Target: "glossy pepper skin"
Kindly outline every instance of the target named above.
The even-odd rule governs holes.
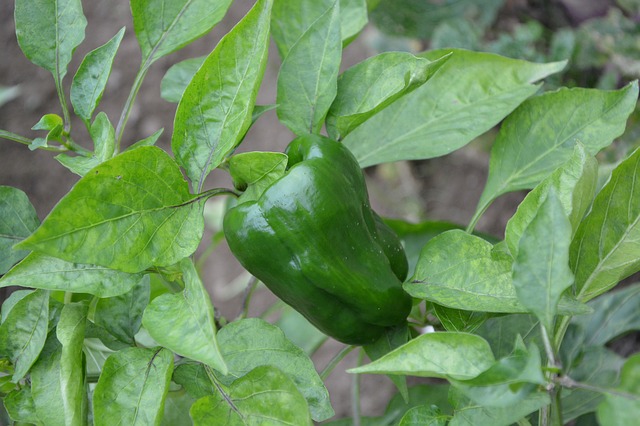
[[[288,162],[286,174],[267,188],[258,200],[240,204],[229,210],[224,219],[224,232],[231,250],[240,263],[284,301],[302,314],[321,331],[344,343],[360,345],[371,343],[381,336],[386,328],[404,323],[411,309],[412,299],[401,287],[407,273],[407,260],[398,238],[371,209],[362,171],[350,151],[340,143],[320,136],[309,135],[296,138],[287,148]]]

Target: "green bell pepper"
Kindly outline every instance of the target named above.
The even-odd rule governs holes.
[[[321,331],[344,343],[361,345],[371,343],[381,336],[386,328],[402,324],[411,310],[412,298],[401,288],[408,269],[406,256],[397,236],[371,209],[363,174],[355,158],[343,144],[320,136],[308,135],[294,139],[287,149],[288,161],[286,174],[269,186],[257,200],[242,203],[230,209],[224,218],[224,232],[231,250],[240,263],[285,302],[297,310]]]

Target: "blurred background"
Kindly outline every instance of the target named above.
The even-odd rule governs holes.
[[[542,90],[553,90],[559,86],[615,89],[640,76],[640,0],[424,0],[368,0],[371,9],[369,26],[344,51],[342,69],[347,68],[375,54],[390,50],[417,52],[428,49],[455,47],[490,52],[536,62],[546,62],[568,59],[570,63],[563,72],[547,79]],[[390,163],[366,170],[372,204],[382,215],[417,222],[428,219],[445,220],[466,225],[471,217],[486,179],[490,149],[496,130],[482,136],[464,148],[444,157],[425,161]],[[40,135],[30,129],[45,113],[61,113],[51,73],[31,64],[21,52],[16,40],[13,19],[13,0],[2,0],[0,9],[0,128],[32,138]],[[67,94],[72,76],[86,53],[102,45],[125,26],[126,33],[115,60],[113,71],[99,109],[105,112],[113,122],[117,121],[140,63],[140,51],[135,39],[128,0],[83,1],[88,23],[85,40],[76,51],[65,82]],[[123,147],[165,128],[157,144],[169,152],[176,105],[163,100],[160,95],[161,80],[171,65],[183,60],[208,54],[255,2],[249,0],[235,0],[224,19],[212,32],[183,49],[161,59],[152,66],[139,93],[124,135]],[[42,219],[79,178],[53,159],[54,154],[0,139],[0,185],[16,186],[27,194]],[[240,311],[247,277],[219,237],[222,204],[215,201],[207,205],[207,232],[202,247],[219,242],[214,251],[199,251],[208,258],[201,262],[203,279],[220,314],[232,320]],[[282,151],[294,135],[277,121],[275,111],[268,111],[253,125],[239,151]],[[505,225],[526,193],[520,192],[499,197],[476,226],[478,230],[502,237]],[[363,415],[380,415],[395,388],[388,379],[378,376],[363,376]],[[343,370],[354,365],[356,356],[352,352],[326,381],[338,417],[350,415],[350,379]],[[640,113],[637,108],[630,120],[625,135],[599,156],[605,173],[640,142]],[[277,73],[281,62],[273,45],[257,104],[275,103]],[[260,289],[251,301],[250,316],[263,315],[276,300],[266,289]],[[315,353],[314,360],[319,371],[342,347],[336,342],[328,342]],[[213,171],[205,188],[232,185],[225,172]],[[80,120],[73,122],[74,140],[87,147],[92,145]],[[638,345],[638,335],[629,337],[621,345]],[[273,309],[266,317],[276,320],[279,314]]]

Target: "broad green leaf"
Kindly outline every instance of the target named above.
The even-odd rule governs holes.
[[[368,21],[367,14],[366,0],[299,0],[292,2],[288,0],[275,0],[274,5],[271,24],[273,37],[281,57],[285,58],[292,47],[305,32],[330,8],[335,4],[339,4],[340,12],[340,32],[343,45],[348,44],[362,29]]]
[[[450,414],[454,411],[448,400],[448,392],[450,385],[441,383],[431,383],[429,384],[422,384],[413,386],[408,389],[409,393],[408,401],[405,401],[400,394],[396,394],[389,403],[385,411],[385,417],[389,417],[399,419],[411,408],[426,405],[431,406],[435,405],[445,414]]]
[[[6,395],[3,400],[3,404],[7,412],[12,420],[18,422],[24,422],[30,424],[34,424],[39,426],[44,424],[37,415],[35,409],[35,405],[31,393],[31,389],[28,387],[24,387],[19,390],[17,389]]]
[[[339,19],[340,13],[339,4],[337,0],[332,7],[328,9],[316,20],[312,23],[291,48],[284,60],[280,69],[277,82],[277,114],[280,121],[296,135],[313,134],[319,134],[326,115],[336,95],[337,87],[337,78],[340,65],[342,50]]]
[[[512,268],[513,260],[509,254],[495,249],[492,244],[479,237],[473,236],[459,229],[445,232],[430,240],[422,251],[414,276],[404,284],[405,290],[414,297],[425,299],[450,308],[474,311],[502,313],[524,313],[529,311],[519,301],[512,280]],[[588,313],[591,309],[567,297],[563,297],[559,304],[559,313],[564,314]]]
[[[199,399],[205,396],[214,394],[218,392],[208,375],[203,364],[191,361],[182,363],[175,368],[172,379],[176,383],[182,386],[185,390],[192,398]]]
[[[535,316],[531,315],[513,314],[515,315],[507,315],[490,318],[474,332],[489,342],[496,357],[502,358],[507,356],[513,351],[513,343],[519,335],[527,345],[534,343],[538,347],[542,347],[543,343],[540,336],[540,326],[539,322]]]
[[[597,417],[600,423],[604,425],[619,426],[629,425],[637,422],[640,415],[640,354],[635,354],[626,361],[622,369],[620,386],[616,390],[626,395],[614,394],[610,393],[606,394],[605,399],[598,407],[597,412]]]
[[[0,327],[0,353],[10,359],[14,367],[12,380],[15,384],[24,377],[37,359],[44,346],[47,337],[49,316],[49,292],[38,290],[28,294],[18,301],[11,309]]]
[[[532,412],[536,411],[550,403],[549,395],[545,392],[539,392],[533,393],[526,398],[513,405],[505,407],[485,407],[474,402],[467,397],[458,389],[451,387],[449,397],[455,407],[454,416],[448,424],[448,426],[487,426],[510,425],[516,422]]]
[[[48,290],[67,291],[77,293],[87,293],[102,297],[111,297],[128,292],[142,278],[142,274],[130,274],[98,266],[73,263],[38,253],[34,252],[29,254],[26,258],[0,279],[0,287],[17,286],[37,288]]]
[[[259,0],[241,21],[225,36],[208,56],[186,88],[178,106],[175,118],[172,146],[177,162],[185,168],[194,188],[201,190],[205,177],[224,160],[240,142],[251,123],[252,112],[265,69],[268,50],[270,14],[272,0]]]
[[[613,352],[603,347],[588,347],[580,353],[579,357],[567,369],[566,374],[576,381],[600,388],[609,389],[614,388],[619,384],[621,370],[625,360]],[[586,413],[593,412],[604,399],[604,393],[583,389],[566,389],[562,390],[561,399],[564,421],[570,421]]]
[[[594,157],[586,155],[582,144],[577,144],[571,157],[566,163],[551,174],[532,190],[520,204],[517,211],[507,224],[505,232],[505,240],[513,257],[517,257],[519,241],[525,229],[532,221],[551,188],[555,191],[572,226],[572,234],[576,231],[594,196],[598,172],[598,164]]]
[[[16,263],[25,257],[28,253],[28,251],[12,249],[13,245],[27,237],[37,228],[40,222],[34,208],[28,199],[27,195],[19,189],[7,186],[0,186],[0,275],[4,274]]]
[[[328,337],[309,322],[307,319],[294,309],[285,304],[280,317],[275,323],[284,333],[288,340],[303,350],[306,354],[310,356],[326,341]]]
[[[221,0],[214,2],[207,0],[131,0],[131,7],[135,33],[141,48],[144,63],[150,64],[161,57],[180,49],[194,40],[209,32],[224,16],[232,0]]]
[[[192,426],[192,422],[189,416],[189,411],[195,400],[184,389],[179,391],[170,391],[165,400],[164,412],[160,426]]]
[[[261,365],[233,383],[223,395],[219,393],[204,397],[196,401],[191,408],[190,414],[195,426],[207,426],[220,423],[220,419],[224,419],[224,424],[228,426],[261,425],[298,425],[303,426],[312,424],[306,402],[292,381],[283,373],[273,367]]]
[[[99,265],[132,273],[140,272],[151,266],[168,266],[193,253],[199,244],[203,230],[202,211],[205,197],[192,196],[177,164],[161,149],[154,147],[142,147],[119,155],[93,169],[91,173],[79,180],[67,195],[63,197],[38,229],[28,238],[21,243],[19,248],[34,250],[72,262]]]
[[[326,124],[328,133],[333,139],[340,140],[355,128],[399,98],[425,83],[440,67],[447,60],[447,56],[432,62],[424,58],[420,58],[405,52],[386,52],[370,58],[350,68],[339,76],[337,86],[337,94],[327,114]]]
[[[396,327],[388,328],[376,342],[365,346],[363,348],[371,361],[375,361],[385,355],[410,341],[411,337],[409,328],[405,325],[401,325]],[[408,400],[408,391],[406,379],[404,376],[400,376],[390,375],[389,378],[394,384],[405,399]]]
[[[432,305],[434,313],[446,331],[468,332],[471,333],[475,331],[490,316],[486,313],[482,312],[454,309],[434,303]]]
[[[609,180],[596,197],[590,212],[579,226],[571,246],[571,266],[575,276],[575,290],[578,301],[587,301],[615,286],[619,281],[640,270],[640,185],[635,184],[640,173],[640,149],[638,149],[614,169]]]
[[[236,188],[245,192],[238,198],[238,203],[241,203],[258,199],[267,187],[280,178],[284,176],[288,158],[286,154],[274,152],[249,152],[235,155],[229,159],[229,172]]]
[[[84,176],[95,167],[111,158],[115,151],[115,131],[105,112],[100,112],[96,117],[89,130],[95,147],[94,152],[90,157],[80,156],[70,156],[65,154],[61,154],[55,157],[58,161],[70,170],[80,176]]]
[[[473,379],[462,381],[451,380],[452,385],[459,389],[465,395],[479,405],[486,407],[507,407],[516,405],[531,395],[538,385],[542,385],[546,383],[541,370],[541,358],[538,348],[533,344],[527,349],[519,336],[516,341],[515,349],[510,355],[500,359],[488,369]]]
[[[74,108],[75,113],[87,123],[91,120],[92,115],[100,101],[104,92],[109,77],[112,69],[114,59],[125,32],[124,26],[113,38],[103,45],[92,51],[87,54],[80,65],[73,79],[70,92],[70,98]]]
[[[119,340],[124,343],[135,346],[135,341],[134,337],[139,330],[141,323],[143,311],[149,302],[150,292],[148,275],[146,276],[128,292],[117,296],[99,299],[95,306],[94,319],[95,324],[102,327]]]
[[[426,377],[452,378],[461,380],[474,378],[491,366],[495,360],[488,343],[482,338],[472,334],[445,332],[438,332],[421,335],[370,364],[347,371],[351,373],[398,374]]]
[[[83,349],[86,356],[86,374],[90,377],[98,377],[102,371],[107,358],[115,351],[110,349],[101,341],[95,338],[91,337],[94,332],[96,327],[92,325],[92,323],[88,321],[86,325],[85,334],[85,345]],[[120,349],[126,349],[125,345]]]
[[[492,149],[488,180],[478,205],[478,210],[484,209],[499,195],[516,190],[532,188],[559,166],[569,159],[577,142],[581,143],[588,155],[594,155],[602,148],[609,145],[615,138],[623,133],[628,117],[635,107],[638,96],[638,83],[634,82],[617,91],[604,91],[593,89],[574,88],[570,89],[564,88],[535,97],[525,102],[505,120]]]
[[[138,141],[126,149],[126,151],[130,151],[140,147],[150,146],[154,146],[164,131],[164,128],[161,128],[148,137]]]
[[[424,405],[423,406],[415,407],[411,409],[402,417],[398,426],[446,426],[449,416],[443,415],[437,407]]]
[[[538,64],[501,57],[493,54],[450,49],[429,52],[421,56],[433,61],[453,53],[436,74],[423,85],[396,101],[355,129],[344,139],[344,143],[354,154],[362,167],[393,161],[432,158],[447,154],[465,145],[497,124],[527,98],[537,92],[538,86],[533,83],[564,68],[565,62]]]
[[[58,426],[67,426],[66,420],[67,420],[68,411],[61,409],[67,404],[71,403],[70,409],[74,403],[65,400],[61,386],[60,364],[62,347],[53,331],[48,337],[43,350],[30,372],[31,384],[31,391],[36,411],[37,416],[42,419],[46,419],[47,425]]]
[[[49,71],[53,74],[58,85],[65,76],[74,50],[84,39],[87,22],[83,14],[81,0],[15,0],[15,20],[17,40],[25,56],[33,63]]]
[[[326,420],[335,414],[330,403],[329,395],[313,364],[306,354],[288,340],[280,329],[258,318],[252,318],[232,322],[221,329],[217,336],[223,357],[229,369],[229,375],[220,379],[224,385],[229,385],[235,380],[244,376],[256,367],[267,365],[277,368],[291,379],[299,391],[306,399],[313,419],[317,421]]]
[[[176,294],[166,294],[153,299],[145,309],[142,319],[142,323],[151,336],[160,344],[183,356],[202,362],[225,374],[228,370],[216,340],[216,330],[213,307],[209,296],[200,279],[193,263],[190,259],[183,259],[180,263],[184,284],[184,290]]]
[[[578,316],[572,319],[573,323],[581,327],[584,331],[584,340],[577,345],[582,346],[597,346],[604,345],[613,339],[627,332],[640,330],[640,284],[636,283],[616,291],[608,292],[589,302],[589,306],[594,309],[594,313],[587,316]]]
[[[574,277],[569,265],[569,249],[571,241],[572,228],[563,206],[554,189],[550,189],[546,197],[528,226],[524,229],[514,263],[512,272],[513,284],[520,303],[536,315],[549,334],[551,333],[557,311],[557,306],[562,294],[574,282]]]
[[[161,82],[161,97],[169,102],[178,103],[187,87],[195,74],[205,61],[206,56],[201,56],[184,60],[175,64],[168,69]]]
[[[95,426],[108,426],[116,424],[129,425],[146,425],[159,424],[164,410],[165,399],[168,392],[173,366],[173,354],[168,350],[161,348],[150,349],[138,348],[129,348],[114,353],[106,361],[104,367],[93,394],[93,409]]]
[[[67,425],[81,425],[86,424],[87,406],[85,383],[85,375],[83,353],[82,349],[85,335],[85,327],[88,310],[88,305],[76,303],[64,305],[56,330],[56,337],[62,345],[59,368],[59,382],[63,403],[64,418]]]
[[[8,316],[10,312],[17,303],[25,297],[34,291],[25,289],[23,290],[16,290],[11,293],[3,302],[1,308],[1,319],[0,324],[4,322]]]

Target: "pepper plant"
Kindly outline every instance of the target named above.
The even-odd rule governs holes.
[[[612,339],[640,328],[640,283],[613,288],[640,269],[640,150],[633,151],[610,172],[600,172],[595,155],[621,135],[638,99],[637,81],[613,91],[576,88],[540,93],[543,80],[566,67],[566,62],[537,63],[459,49],[431,50],[417,55],[387,51],[340,72],[342,49],[361,32],[375,3],[362,0],[260,0],[207,56],[174,64],[161,84],[164,98],[177,103],[170,153],[155,146],[163,130],[133,144],[125,137],[128,118],[146,73],[154,63],[206,33],[224,16],[232,0],[130,0],[134,29],[142,53],[141,66],[118,121],[98,109],[124,30],[85,57],[68,85],[64,82],[74,50],[84,40],[86,23],[80,0],[15,0],[16,40],[29,60],[52,73],[61,108],[44,116],[32,129],[47,132],[35,139],[0,129],[1,138],[57,153],[56,159],[80,178],[41,223],[25,193],[15,188],[0,186],[0,287],[19,286],[2,304],[0,339],[2,403],[12,423],[44,425],[120,424],[271,425],[283,424],[430,425],[588,424],[631,425],[640,415],[640,354],[624,358],[606,347]],[[383,220],[371,209],[361,168],[389,162],[435,158],[461,148],[498,124],[486,185],[469,225]],[[230,201],[223,232],[240,263],[278,295],[323,332],[348,344],[320,375],[309,357],[317,347],[318,330],[296,338],[282,320],[279,327],[259,318],[220,319],[197,271],[194,254],[203,241],[205,202],[220,195]],[[346,353],[355,348],[370,358],[347,374],[388,374],[399,391],[382,417],[361,417],[355,397],[353,419],[336,419],[323,381]],[[286,152],[234,152],[255,120],[274,107],[279,121],[297,136]],[[473,233],[476,223],[495,199],[515,190],[531,190],[506,226],[504,239]],[[282,60],[273,105],[255,105],[272,39]],[[206,188],[206,179],[213,169],[227,170],[235,183],[233,188]],[[87,128],[93,145],[77,142],[71,127],[72,111]],[[426,385],[407,386],[407,376],[443,379]],[[295,317],[294,329],[312,330],[302,317]]]

